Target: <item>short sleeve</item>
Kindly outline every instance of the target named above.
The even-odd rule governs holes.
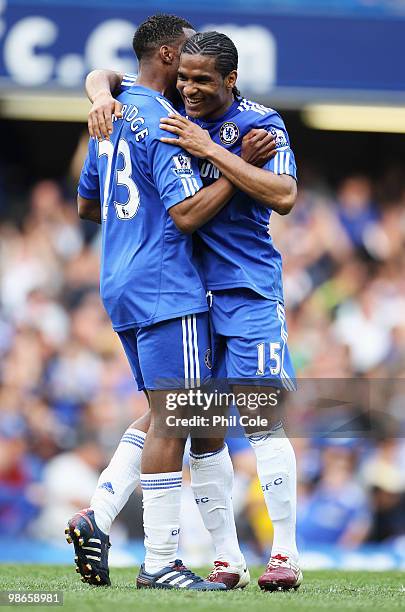
[[[290,140],[286,128],[282,119],[276,112],[272,113],[261,118],[259,127],[266,129],[274,136],[276,144],[276,155],[263,166],[278,175],[285,174],[292,176],[295,179],[297,179],[297,169],[294,154],[290,145]]]
[[[203,187],[199,172],[197,160],[180,148],[160,142],[160,136],[167,137],[167,133],[162,130],[152,141],[149,151],[153,180],[166,210],[198,192]]]
[[[95,141],[90,138],[88,148],[88,153],[82,169],[78,187],[78,192],[81,197],[88,199],[100,199],[100,193],[99,178],[95,146]]]

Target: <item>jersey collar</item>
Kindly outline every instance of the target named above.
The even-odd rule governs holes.
[[[211,126],[216,125],[225,121],[233,117],[240,103],[240,100],[236,99],[230,106],[226,112],[221,116],[215,119],[216,120],[207,121],[203,119],[198,119],[197,122],[201,127],[207,127]]]

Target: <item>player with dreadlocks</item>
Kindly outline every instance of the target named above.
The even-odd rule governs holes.
[[[183,46],[178,74],[177,87],[183,99],[188,119],[178,115],[162,119],[161,126],[177,138],[163,138],[163,142],[179,145],[200,160],[200,174],[205,185],[212,184],[223,174],[239,189],[228,204],[198,232],[201,240],[203,269],[207,287],[212,293],[211,319],[216,335],[217,367],[224,368],[227,379],[234,383],[234,391],[248,393],[257,391],[257,385],[295,390],[295,376],[288,349],[282,280],[282,262],[269,234],[269,218],[273,210],[286,215],[292,208],[296,198],[296,167],[287,132],[280,116],[273,110],[240,97],[236,87],[238,60],[237,50],[231,39],[219,32],[203,32],[190,37]],[[282,423],[274,423],[266,431],[251,428],[246,434],[256,455],[258,474],[274,530],[272,553],[267,568],[259,580],[259,587],[268,590],[298,588],[302,580],[295,538],[296,508],[296,467],[294,450],[284,432]],[[254,127],[264,128],[275,136],[278,153],[262,168],[250,166],[240,156],[241,139]],[[221,569],[218,565],[217,580],[221,580]]]

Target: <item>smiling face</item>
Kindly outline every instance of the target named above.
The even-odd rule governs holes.
[[[237,74],[235,70],[224,77],[216,70],[215,57],[205,55],[182,53],[177,78],[177,87],[183,99],[187,115],[194,118],[216,119],[224,114],[233,101],[232,89],[236,82]]]

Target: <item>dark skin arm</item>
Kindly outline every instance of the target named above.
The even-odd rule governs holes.
[[[178,229],[183,233],[190,234],[206,223],[220,211],[228,202],[234,194],[236,189],[226,177],[222,177],[211,185],[200,190],[194,195],[171,207],[168,211]]]
[[[224,207],[236,190],[230,181],[224,177],[222,177],[211,185],[200,190],[193,196],[170,208],[169,213],[179,230],[185,233],[191,233],[206,223]],[[261,166],[275,153],[275,145],[273,137],[264,130],[251,130],[244,138],[242,142],[242,157],[250,163]],[[90,200],[78,195],[77,200],[79,218],[89,220],[101,224],[101,208],[99,200]]]
[[[84,220],[88,220],[101,224],[101,208],[99,200],[92,200],[84,198],[78,194],[77,198],[78,212],[79,217]]]
[[[179,230],[187,234],[193,232],[216,214],[227,203],[236,190],[227,178],[223,177],[211,186],[202,189],[193,196],[186,199],[169,209],[169,213]],[[78,195],[77,199],[78,209],[78,214],[81,219],[92,221],[101,224],[101,208],[99,200],[90,200]]]
[[[121,110],[123,105],[113,97],[113,92],[118,90],[123,78],[123,74],[117,72],[106,70],[95,70],[87,75],[85,86],[86,92],[89,99],[93,104],[88,116],[88,127],[90,136],[98,139],[99,141],[105,138],[108,139],[112,131],[112,117],[113,113],[119,119],[122,115]]]
[[[235,192],[235,189],[228,179],[223,177],[211,186],[204,188],[197,192],[194,196],[187,198],[169,209],[169,213],[178,229],[184,233],[188,234],[193,232],[210,219],[222,209]],[[77,199],[78,207],[78,214],[81,219],[92,221],[101,224],[101,209],[99,200],[90,200],[78,195]]]
[[[237,190],[234,186],[226,177],[221,177],[211,185],[202,189],[193,196],[174,206],[168,211],[179,230],[185,233],[192,233],[211,219],[224,207]],[[273,136],[264,130],[252,130],[243,138],[242,145],[242,156],[246,163],[260,166],[267,162],[275,153],[275,144]]]
[[[177,138],[161,138],[162,142],[180,146],[194,156],[208,159],[239,189],[260,202],[266,207],[271,208],[282,215],[289,213],[294,206],[297,194],[297,188],[295,179],[288,175],[277,175],[265,169],[252,166],[243,159],[221,147],[213,142],[208,132],[186,118],[179,116],[169,115],[169,117],[162,118],[160,127],[177,136]]]

